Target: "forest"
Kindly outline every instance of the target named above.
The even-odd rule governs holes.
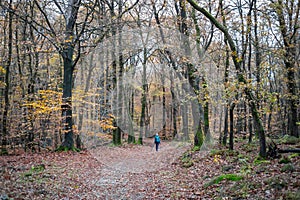
[[[1,0],[0,8],[0,199],[300,199],[300,40],[300,0],[89,0]],[[154,146],[154,134],[160,135],[161,143],[156,153]]]

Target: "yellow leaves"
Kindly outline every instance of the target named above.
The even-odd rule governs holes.
[[[152,55],[147,59],[150,61],[155,64],[159,64],[160,62],[160,61],[157,57],[157,55]]]
[[[0,81],[0,88],[4,88],[6,85],[6,83],[2,81]]]
[[[232,51],[231,53],[233,57],[237,57],[237,52],[236,51]]]
[[[73,40],[74,36],[70,35],[72,36],[70,36],[64,40],[64,43],[71,43]]]
[[[2,66],[0,66],[0,75],[3,74],[7,73],[6,72],[5,68]]]
[[[237,63],[238,61],[238,63],[243,61],[242,57],[239,57],[238,53],[236,51],[232,51],[231,54],[232,58],[233,56],[236,61]]]
[[[185,56],[184,56],[180,58],[180,62],[185,63],[186,63],[190,62],[189,58]]]
[[[238,63],[241,62],[243,60],[242,57],[239,57],[236,51],[232,51],[231,53],[232,57],[234,57],[237,63],[238,61]]]
[[[113,125],[114,123],[114,115],[110,114],[108,115],[109,117],[104,119],[100,121],[100,125],[103,130],[105,131],[110,129],[111,130],[116,130],[114,129],[118,128]]]
[[[240,61],[241,63],[243,59],[241,57],[237,57],[236,60],[239,64]]]
[[[68,39],[63,42],[67,43],[71,43],[73,41],[69,39]]]
[[[217,154],[217,155],[214,156],[214,158],[213,162],[218,163],[220,163],[221,157],[221,156]]]
[[[27,102],[22,105],[32,109],[33,109],[35,115],[45,114],[49,114],[55,111],[56,111],[60,110],[61,106],[61,99],[62,93],[60,92],[55,91],[51,90],[40,90],[38,93],[38,100],[30,101]]]
[[[52,55],[53,56],[49,59],[49,63],[51,66],[56,65],[60,62],[60,58],[59,54],[56,54]]]
[[[111,114],[108,114],[109,117],[114,118],[116,117],[114,115],[110,113]]]

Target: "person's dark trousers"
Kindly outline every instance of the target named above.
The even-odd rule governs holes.
[[[160,143],[158,142],[154,143],[156,144],[156,151],[158,151],[158,148]]]

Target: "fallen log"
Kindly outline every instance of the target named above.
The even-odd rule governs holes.
[[[300,153],[300,149],[278,149],[278,153]]]
[[[272,140],[271,139],[268,143],[268,149],[267,156],[271,158],[278,158],[280,157],[279,154],[284,153],[300,153],[300,149],[280,149],[278,148],[276,143]]]

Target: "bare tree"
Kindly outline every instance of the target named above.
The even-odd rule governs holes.
[[[239,82],[244,84],[247,85],[247,84],[243,70],[241,64],[241,58],[238,56],[244,56],[244,51],[242,55],[238,55],[237,48],[232,37],[228,31],[228,29],[222,25],[219,21],[203,8],[198,5],[195,1],[191,0],[187,0],[193,7],[204,15],[222,32],[223,32],[228,41],[231,52],[232,59],[237,72],[237,78]],[[258,111],[256,106],[254,97],[252,93],[252,88],[245,86],[244,91],[248,99],[250,108],[255,121],[257,126],[257,131],[259,135],[260,141],[260,153],[259,151],[260,156],[265,157],[267,156],[266,151],[266,144],[265,131]]]

